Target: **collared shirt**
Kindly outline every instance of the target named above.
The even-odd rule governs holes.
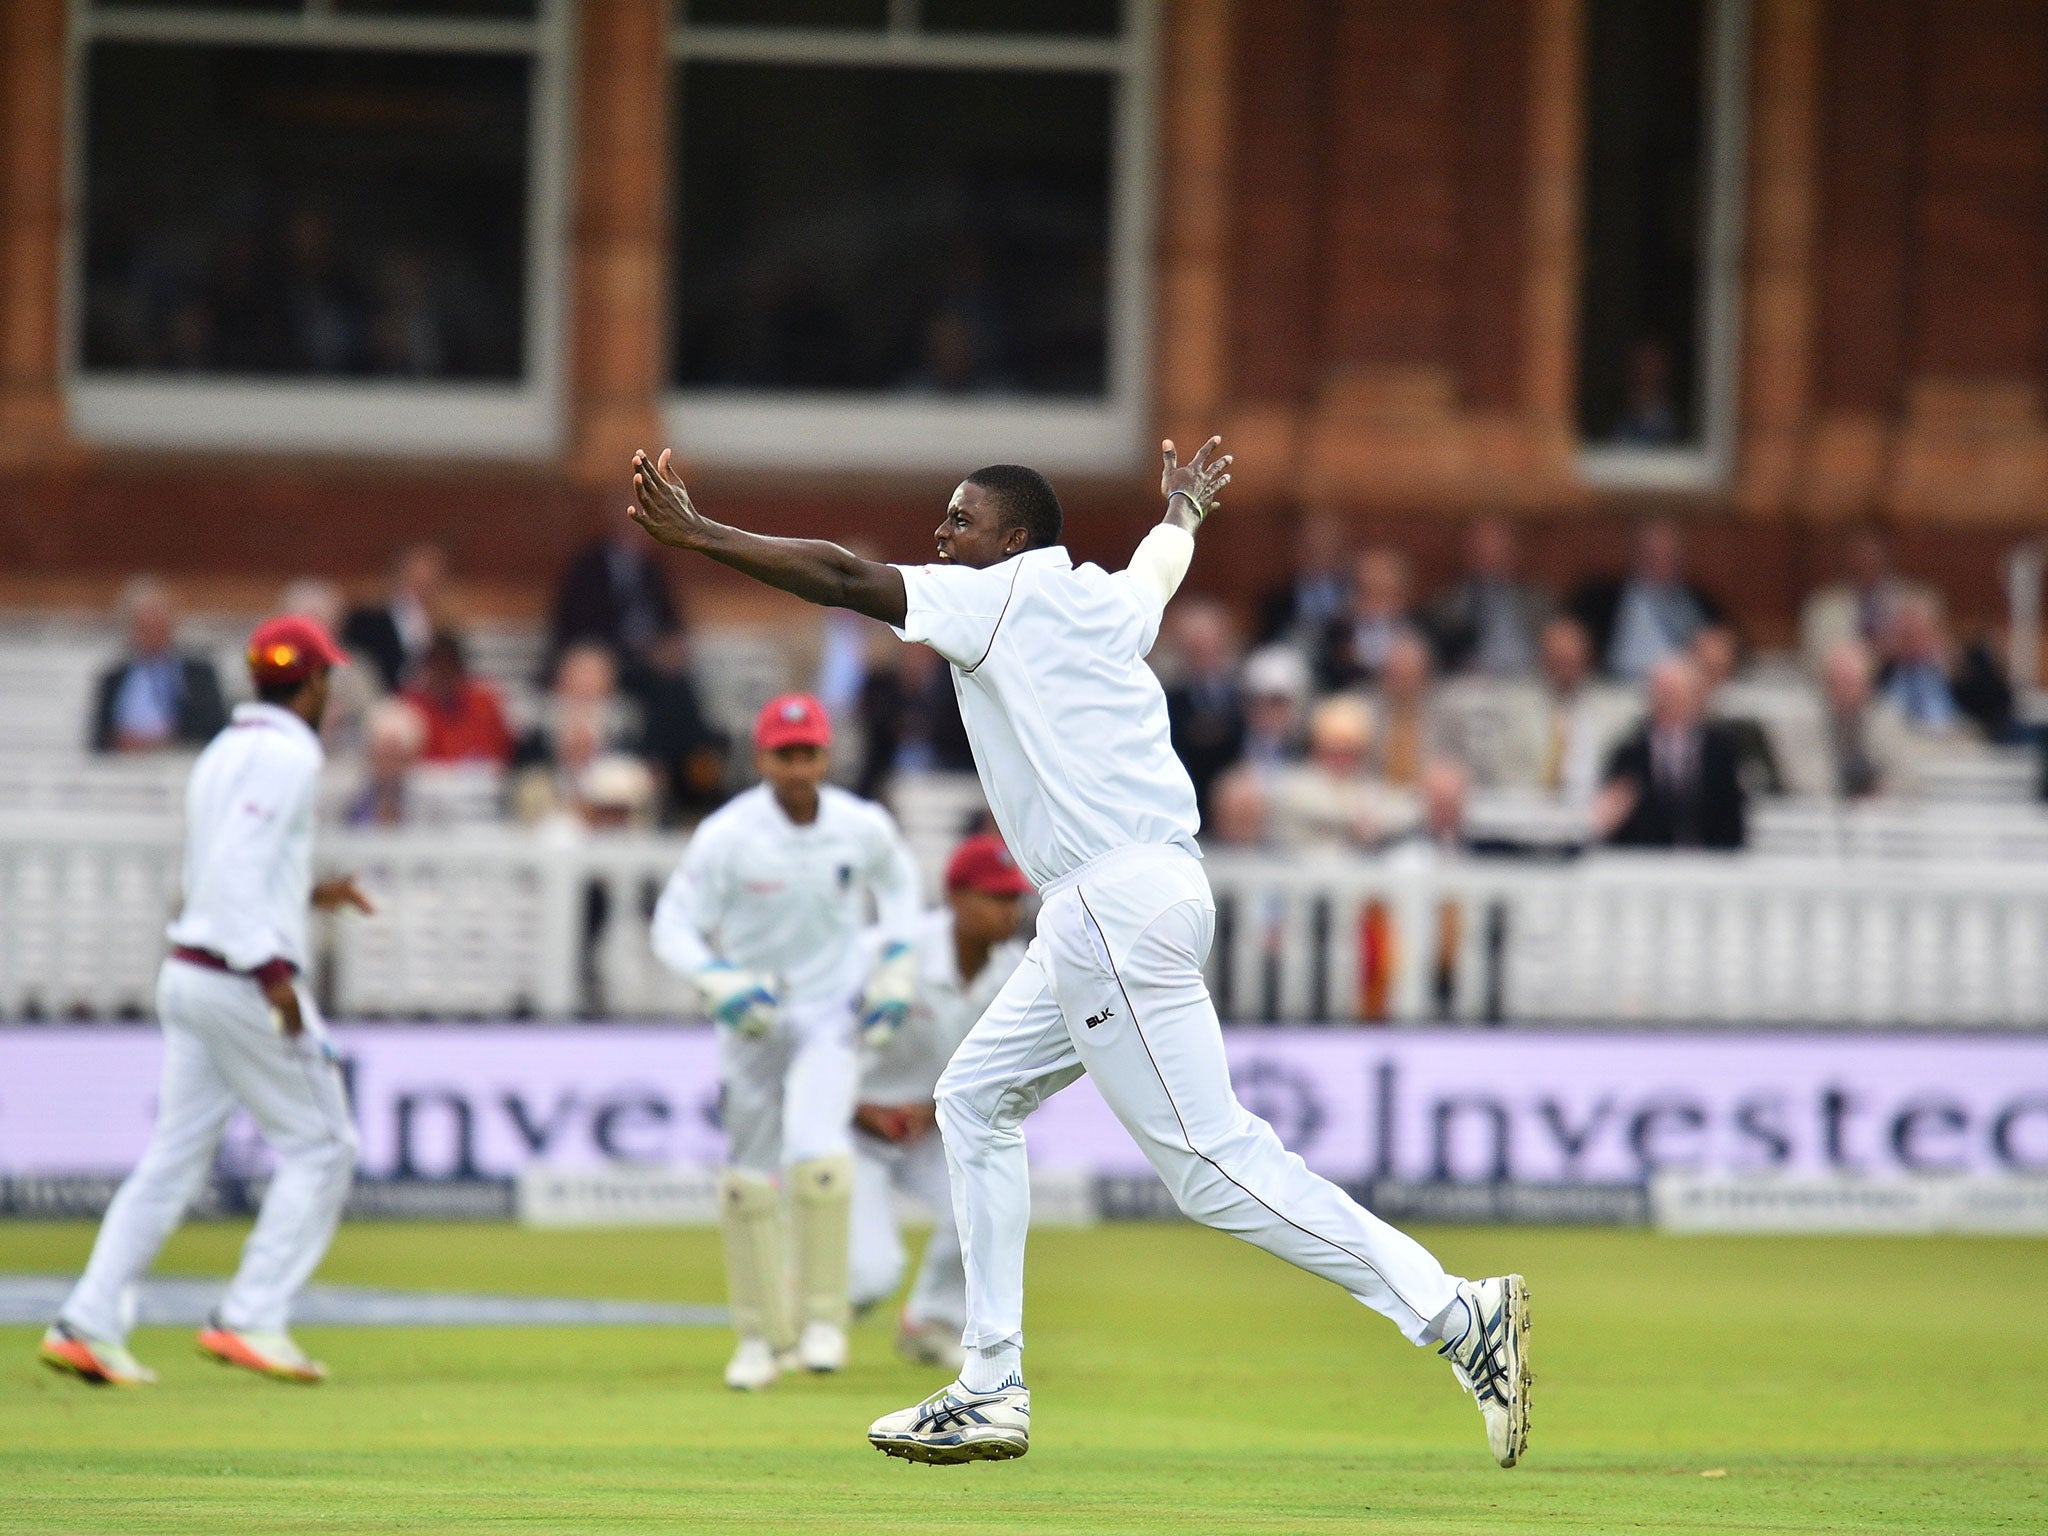
[[[1664,658],[1687,648],[1706,620],[1692,594],[1678,584],[1655,584],[1632,578],[1623,586],[1607,660],[1610,670],[1620,677],[1641,681]]]
[[[172,943],[215,952],[236,970],[250,970],[280,958],[303,970],[308,958],[306,935],[313,878],[312,862],[316,783],[325,756],[317,735],[297,714],[276,705],[249,702],[235,708],[231,722],[198,756],[187,787],[183,909],[167,933]]]
[[[907,1019],[894,1038],[882,1049],[863,1049],[859,1099],[866,1103],[897,1106],[931,1102],[938,1080],[958,1046],[1023,959],[1024,947],[1013,940],[994,947],[980,972],[968,980],[960,977],[952,911],[944,907],[923,914],[915,936],[918,967],[917,993]],[[871,943],[871,952],[878,955],[882,944],[878,935]]]
[[[902,568],[908,605],[899,637],[928,645],[951,663],[964,724],[990,808],[1012,854],[1033,884],[1043,886],[1108,853],[1134,846],[1178,846],[1194,854],[1199,821],[1193,784],[1171,746],[1165,693],[1144,658],[1157,636],[1162,611],[1138,582],[1091,564],[1075,568],[1064,547],[1033,549],[979,571],[952,563]]]
[[[809,824],[793,823],[764,783],[740,795],[702,822],[657,905],[652,924],[652,948],[668,967],[686,976],[718,960],[774,978],[780,998],[804,1000],[854,996],[865,978],[866,960],[861,941],[871,899],[878,929],[908,943],[922,911],[915,863],[885,809],[830,785],[821,786],[818,814]]]
[[[166,652],[156,655],[131,660],[115,693],[112,710],[113,729],[116,740],[135,742],[167,741],[175,735],[184,685],[182,659],[174,653]]]

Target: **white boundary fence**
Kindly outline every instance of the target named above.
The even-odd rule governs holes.
[[[1238,1020],[1340,1021],[1358,1018],[2048,1028],[2048,870],[2021,860],[1961,862],[1604,854],[1561,863],[1435,859],[1412,852],[1378,859],[1308,860],[1234,856],[1209,861],[1220,914],[1210,974],[1223,1015]],[[485,827],[436,833],[325,833],[322,863],[360,871],[382,905],[376,918],[342,917],[324,925],[323,986],[334,1012],[353,1017],[689,1017],[690,996],[650,955],[645,919],[685,840],[649,835],[589,836]],[[145,1017],[179,880],[179,830],[160,819],[0,817],[0,1017]]]

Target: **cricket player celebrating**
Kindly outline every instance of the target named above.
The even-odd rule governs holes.
[[[916,866],[884,809],[825,783],[831,727],[823,705],[806,694],[770,699],[754,725],[755,760],[763,781],[703,821],[660,899],[651,925],[653,949],[665,964],[694,983],[719,1027],[723,1117],[730,1147],[719,1198],[729,1297],[738,1343],[724,1379],[735,1390],[760,1390],[777,1380],[787,1355],[809,1371],[837,1371],[846,1364],[853,1162],[851,1126],[858,1073],[857,1032],[895,1030],[908,1012],[917,977],[913,944],[920,912]],[[793,1209],[798,1320],[791,1318],[785,1258],[783,1196]],[[880,943],[873,965],[863,936],[871,900]]]
[[[327,699],[329,670],[346,656],[315,621],[295,616],[267,621],[252,634],[247,658],[258,701],[242,705],[196,761],[187,790],[183,909],[168,931],[173,947],[160,972],[157,999],[165,1050],[157,1121],[143,1158],[109,1205],[86,1270],[41,1341],[42,1359],[97,1384],[141,1385],[157,1379],[127,1349],[133,1286],[148,1269],[202,1184],[225,1126],[238,1104],[251,1112],[278,1161],[234,1278],[198,1341],[201,1351],[228,1364],[289,1381],[319,1382],[326,1368],[305,1355],[286,1331],[291,1302],[320,1263],[334,1233],[353,1174],[357,1141],[332,1047],[303,987],[309,907],[372,909],[351,877],[312,882],[315,789],[324,756],[317,731]]]
[[[934,1225],[898,1328],[897,1351],[913,1361],[959,1369],[963,1361],[960,1340],[965,1320],[965,1280],[943,1144],[936,1130],[935,1088],[955,1049],[1023,959],[1023,947],[1014,940],[1028,883],[999,838],[987,834],[969,837],[955,849],[946,867],[946,904],[922,918],[915,940],[917,979],[915,1000],[900,1030],[865,1050],[856,1125],[852,1245],[852,1299],[863,1308],[894,1294],[907,1262],[891,1195],[899,1190],[916,1197],[932,1211]]]
[[[1030,1401],[1021,1370],[1023,1266],[1030,1190],[1021,1121],[1040,1100],[1087,1073],[1188,1214],[1330,1280],[1393,1321],[1412,1342],[1436,1346],[1480,1405],[1495,1459],[1513,1466],[1527,1444],[1527,1290],[1517,1274],[1472,1283],[1449,1275],[1430,1253],[1315,1174],[1235,1098],[1203,969],[1216,912],[1194,840],[1198,824],[1193,786],[1170,747],[1164,693],[1143,659],[1193,555],[1195,533],[1230,477],[1214,437],[1186,465],[1163,443],[1164,515],[1120,573],[1074,564],[1061,544],[1062,509],[1045,478],[1018,465],[982,468],[958,486],[936,531],[937,562],[917,568],[872,564],[828,542],[760,537],[704,518],[662,460],[635,455],[636,521],[662,543],[694,551],[809,601],[874,616],[948,659],[983,787],[1007,844],[1044,901],[1028,956],[955,1054],[938,1087],[938,1113],[952,1175],[967,1278],[966,1360],[958,1380],[919,1404],[876,1421],[869,1440],[888,1454],[937,1463],[1017,1457],[1028,1449]]]

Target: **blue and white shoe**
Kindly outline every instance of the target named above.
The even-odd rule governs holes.
[[[1472,1321],[1460,1340],[1441,1345],[1438,1352],[1448,1358],[1461,1385],[1475,1397],[1485,1423],[1490,1450],[1502,1468],[1514,1467],[1526,1450],[1529,1428],[1529,1400],[1532,1377],[1528,1366],[1529,1296],[1522,1276],[1513,1274],[1474,1282],[1460,1282],[1459,1292]]]
[[[1013,1459],[1027,1454],[1029,1437],[1030,1395],[1021,1378],[1014,1376],[1000,1388],[986,1393],[969,1391],[957,1380],[915,1406],[883,1416],[868,1431],[871,1445],[889,1455],[931,1464],[957,1464],[971,1461]]]

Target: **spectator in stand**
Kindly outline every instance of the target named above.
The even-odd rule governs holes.
[[[175,645],[177,613],[168,586],[153,576],[136,576],[125,585],[119,607],[127,629],[127,654],[102,674],[97,683],[91,728],[92,750],[104,753],[131,753],[203,746],[228,723],[219,681],[212,664],[199,655],[180,652]]]
[[[1327,628],[1342,615],[1349,603],[1350,587],[1347,573],[1349,532],[1343,518],[1328,509],[1309,512],[1300,525],[1295,545],[1297,565],[1287,584],[1269,593],[1261,603],[1259,634],[1260,644],[1285,643],[1307,650],[1320,644]]]
[[[390,828],[407,825],[415,818],[409,782],[425,741],[426,727],[418,714],[405,700],[386,698],[371,708],[366,727],[366,781],[343,815],[348,826]]]
[[[1273,790],[1274,830],[1278,844],[1290,850],[1324,852],[1343,849],[1369,849],[1415,824],[1416,812],[1412,798],[1370,777],[1369,769],[1375,722],[1369,704],[1355,695],[1343,694],[1324,699],[1310,715],[1308,759],[1280,774]]]
[[[692,671],[688,637],[683,630],[668,630],[649,652],[650,671],[640,691],[645,713],[643,752],[659,779],[663,819],[670,824],[692,824],[723,802],[728,739],[708,721]]]
[[[1660,660],[1686,652],[1700,629],[1721,619],[1720,607],[1701,588],[1686,579],[1683,547],[1677,525],[1663,518],[1647,522],[1638,533],[1633,568],[1625,579],[1590,582],[1573,598],[1572,611],[1585,624],[1607,674],[1628,681],[1643,681]]]
[[[516,819],[530,823],[572,811],[577,804],[580,776],[596,758],[613,751],[629,750],[639,737],[636,709],[617,689],[617,670],[610,651],[598,642],[583,642],[569,646],[556,666],[553,688],[543,705],[541,722],[518,741],[512,759],[517,774],[512,799]]]
[[[1801,649],[1808,666],[1818,675],[1843,641],[1854,640],[1874,650],[1885,642],[1897,603],[1909,594],[1910,587],[1892,571],[1889,546],[1881,530],[1867,526],[1852,534],[1844,548],[1842,579],[1813,592],[1803,605],[1800,623]]]
[[[424,656],[442,616],[447,557],[438,546],[422,542],[400,551],[393,564],[390,592],[380,604],[362,606],[348,612],[340,638],[348,648],[367,658],[375,667],[386,692],[399,692]]]
[[[430,763],[485,762],[503,766],[510,762],[514,746],[498,692],[491,684],[468,673],[465,647],[456,632],[444,630],[433,635],[415,675],[416,680],[402,695],[418,714],[426,729],[421,759]]]
[[[1784,781],[1771,740],[1762,723],[1753,717],[1731,714],[1721,703],[1722,691],[1738,669],[1740,642],[1733,628],[1725,624],[1708,624],[1695,636],[1690,653],[1699,677],[1707,717],[1724,727],[1736,742],[1740,759],[1740,772],[1745,791],[1751,796],[1783,794]]]
[[[1536,669],[1539,634],[1552,606],[1544,592],[1518,579],[1518,546],[1512,526],[1501,516],[1476,519],[1467,532],[1464,575],[1431,605],[1426,620],[1440,663],[1447,672],[1472,672],[1492,676],[1526,676]]]
[[[583,770],[577,780],[576,814],[583,827],[596,831],[614,831],[644,828],[652,824],[657,798],[657,787],[653,773],[639,757],[623,753],[606,753],[595,758]]]
[[[1957,650],[1948,635],[1937,598],[1925,592],[1911,592],[1896,602],[1887,639],[1888,662],[1884,673],[1883,694],[1896,705],[1916,735],[1953,737],[1976,733],[1993,742],[2008,739],[2014,712],[2011,689],[1993,656],[1980,644]]]
[[[1319,679],[1325,691],[1337,691],[1376,681],[1396,638],[1416,625],[1409,607],[1409,574],[1407,560],[1394,549],[1376,546],[1361,553],[1355,566],[1355,583],[1347,608],[1325,628],[1318,660]]]
[[[1590,806],[1598,790],[1611,745],[1620,725],[1615,708],[1603,707],[1602,690],[1594,676],[1592,639],[1582,622],[1568,615],[1557,615],[1545,625],[1538,644],[1542,691],[1534,731],[1523,733],[1536,749],[1527,755],[1536,771],[1525,780],[1575,806]]]
[[[1820,676],[1824,710],[1823,728],[1832,780],[1830,792],[1848,800],[1913,793],[1912,739],[1897,705],[1875,694],[1875,661],[1868,647],[1857,639],[1840,639],[1824,658]]]
[[[1175,647],[1179,664],[1177,680],[1165,690],[1172,746],[1186,768],[1196,791],[1202,817],[1209,815],[1209,793],[1215,778],[1243,753],[1246,729],[1244,702],[1236,674],[1237,644],[1229,611],[1213,600],[1193,597],[1177,605],[1173,616]]]
[[[1592,817],[1595,835],[1617,846],[1734,850],[1746,843],[1746,800],[1739,772],[1739,746],[1725,727],[1706,721],[1698,669],[1687,656],[1669,656],[1652,668],[1647,683],[1649,717],[1642,727],[1614,750]]]
[[[1445,724],[1432,699],[1432,665],[1430,649],[1420,633],[1410,629],[1397,635],[1388,651],[1373,698],[1378,724],[1371,764],[1380,779],[1393,785],[1412,789],[1420,784],[1425,763],[1449,751]]]
[[[1266,778],[1302,757],[1303,716],[1311,688],[1308,666],[1300,651],[1291,645],[1275,643],[1260,648],[1247,659],[1242,678],[1245,724],[1242,763]]]
[[[869,799],[881,799],[895,775],[914,772],[973,773],[974,764],[948,666],[935,652],[922,645],[906,644],[896,647],[891,664],[871,671],[862,694],[861,711],[865,752],[855,791]]]
[[[1202,839],[1212,847],[1251,850],[1269,849],[1272,841],[1272,798],[1265,777],[1248,765],[1241,764],[1219,775],[1211,787],[1211,813],[1203,820]]]
[[[351,758],[366,747],[368,713],[383,693],[379,676],[372,663],[351,652],[347,661],[329,670],[329,701],[318,730],[329,756]],[[290,582],[279,596],[277,614],[310,617],[329,635],[342,634],[345,610],[341,590],[334,582],[321,578],[303,578]]]
[[[594,539],[574,555],[562,574],[553,604],[548,658],[556,663],[574,646],[593,641],[609,651],[628,686],[636,688],[650,669],[650,653],[661,636],[684,627],[665,568],[651,551],[656,548],[623,519],[618,529]]]

